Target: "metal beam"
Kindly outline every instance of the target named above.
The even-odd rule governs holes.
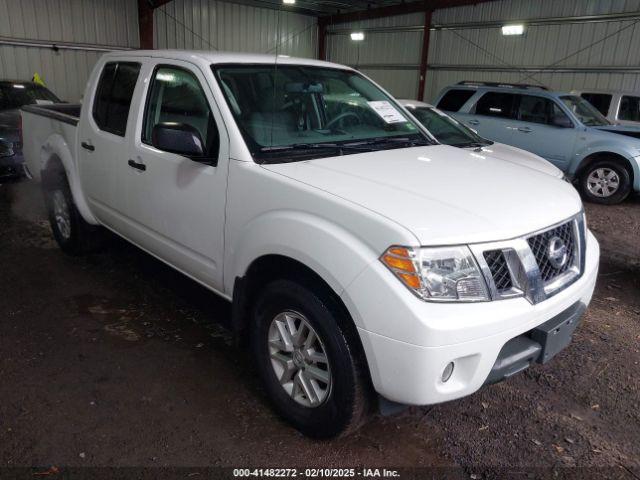
[[[139,36],[140,49],[154,49],[154,10],[168,3],[173,0],[138,0],[138,14]]]
[[[327,26],[319,23],[318,26],[318,60],[326,60],[326,50],[327,44],[326,46],[327,34]]]
[[[421,52],[421,62],[419,76],[419,84],[417,98],[419,101],[423,101],[426,82],[426,75],[428,64],[428,58],[430,39],[430,32],[433,10],[429,10],[425,12],[422,49]]]
[[[519,66],[463,64],[428,64],[427,69],[433,71],[495,72],[500,72],[519,73],[523,72],[538,73],[640,73],[640,66],[618,66],[614,65],[600,66],[545,66],[527,65]],[[386,63],[382,64],[360,64],[351,66],[360,70],[382,70],[405,71],[418,71],[422,66],[418,64],[399,64]]]
[[[374,19],[407,14],[423,12],[430,10],[434,10],[469,5],[473,5],[494,0],[424,0],[418,1],[360,11],[324,16],[318,18],[318,24],[332,25],[350,22]]]
[[[630,12],[610,14],[589,15],[562,17],[550,17],[534,18],[514,20],[498,20],[440,24],[432,24],[431,31],[444,30],[456,30],[490,28],[500,28],[506,24],[524,24],[529,27],[530,26],[558,25],[569,24],[602,23],[624,21],[629,21],[640,19],[640,12]],[[409,32],[419,32],[423,30],[423,25],[399,25],[396,26],[360,27],[357,29],[367,33],[386,33]],[[327,35],[349,35],[354,29],[342,27],[329,30]]]
[[[50,49],[55,51],[60,50],[72,50],[87,51],[104,52],[126,50],[132,50],[128,47],[107,45],[101,44],[96,44],[69,42],[56,42],[31,39],[21,39],[5,37],[0,37],[0,45],[4,45]]]

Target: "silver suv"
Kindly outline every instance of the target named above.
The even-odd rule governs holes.
[[[543,87],[526,85],[468,82],[461,82],[442,91],[436,102],[437,107],[452,114],[456,118],[477,131],[483,137],[530,151],[548,160],[566,173],[568,177],[575,180],[580,190],[587,199],[596,203],[613,204],[621,202],[633,191],[640,191],[640,127],[614,125],[587,101],[579,96],[567,93],[552,92]]]

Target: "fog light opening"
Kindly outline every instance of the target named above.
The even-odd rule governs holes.
[[[451,377],[454,370],[454,364],[455,363],[452,362],[448,363],[443,371],[441,379],[443,383],[446,383]]]

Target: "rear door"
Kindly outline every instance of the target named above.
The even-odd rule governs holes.
[[[565,170],[571,160],[577,135],[576,127],[558,126],[554,123],[554,118],[562,117],[567,125],[572,125],[571,121],[559,104],[550,98],[534,95],[518,95],[517,108],[517,119],[510,124],[514,127],[512,141],[512,145],[534,153],[546,159],[560,168]]]
[[[96,85],[89,98],[85,99],[89,107],[83,110],[83,116],[79,126],[78,168],[84,192],[93,214],[103,223],[113,228],[117,227],[119,215],[123,207],[119,194],[119,187],[116,179],[126,162],[128,147],[126,136],[131,103],[140,73],[141,63],[129,61],[108,61],[103,67]]]
[[[228,134],[208,82],[214,82],[212,71],[202,72],[197,65],[175,60],[149,59],[144,72],[146,91],[137,96],[138,102],[134,107],[139,115],[132,134],[123,176],[119,180],[123,187],[122,196],[128,216],[127,236],[139,245],[163,259],[190,276],[215,289],[222,290],[222,271],[226,192],[229,150]],[[210,161],[204,162],[162,150],[154,146],[154,127],[165,122],[186,124],[198,130]]]
[[[467,117],[460,119],[471,128],[475,130],[483,137],[501,143],[511,144],[514,131],[513,120],[515,119],[516,95],[508,92],[498,92],[488,91],[481,96],[472,110],[473,113]]]

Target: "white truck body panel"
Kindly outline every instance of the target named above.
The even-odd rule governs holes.
[[[582,204],[576,190],[556,176],[530,166],[535,160],[512,161],[517,152],[472,151],[439,145],[370,152],[289,163],[262,165],[255,163],[210,66],[217,63],[274,63],[274,56],[165,51],[108,53],[98,63],[87,88],[78,127],[30,112],[24,112],[25,156],[30,172],[36,180],[53,157],[58,157],[64,166],[78,209],[87,222],[101,224],[226,298],[233,299],[235,280],[244,276],[253,262],[266,255],[279,255],[299,261],[320,276],[343,301],[360,334],[373,384],[378,392],[392,401],[411,404],[430,404],[461,397],[479,389],[506,341],[543,323],[577,302],[588,304],[595,286],[600,248],[592,234],[586,235],[584,272],[577,281],[553,297],[534,305],[523,297],[477,303],[433,303],[417,298],[378,260],[387,248],[398,244],[411,247],[472,244],[507,240],[532,234],[581,214]],[[142,120],[152,75],[159,64],[177,65],[190,71],[201,83],[221,136],[217,165],[202,164],[141,142]],[[91,106],[104,63],[120,60],[139,62],[141,66],[130,109],[126,133],[123,138],[100,130],[93,119]],[[318,61],[278,57],[278,63],[347,68]],[[456,361],[454,380],[446,385],[439,379],[445,364]],[[143,172],[129,167],[131,160],[146,167]],[[79,146],[82,141],[94,147],[93,152]]]

